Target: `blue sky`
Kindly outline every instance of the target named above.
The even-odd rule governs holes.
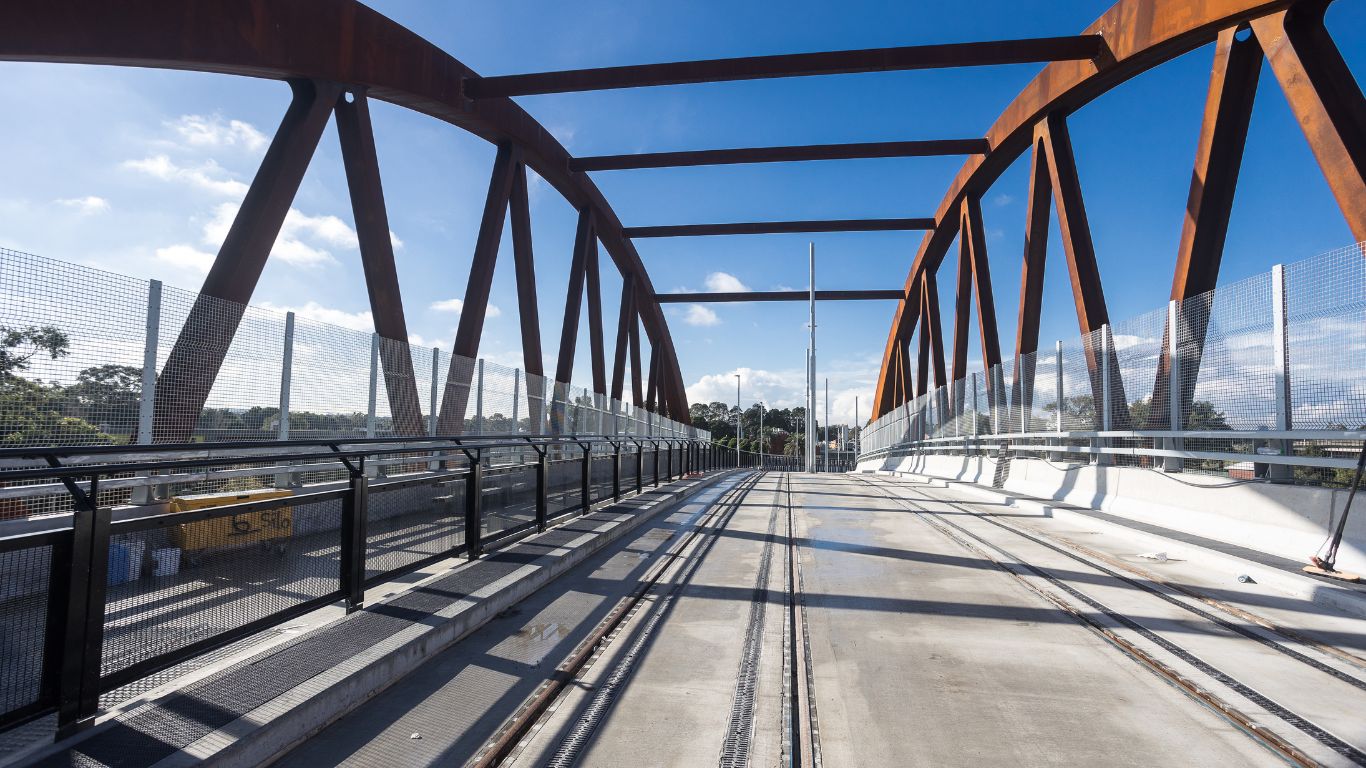
[[[0,63],[10,115],[0,123],[0,245],[195,289],[289,99],[285,84],[217,75],[97,67]],[[1106,9],[1108,1],[893,3],[442,3],[393,0],[372,5],[486,74],[742,55],[1075,34]],[[1040,66],[1019,66],[805,78],[528,97],[518,100],[575,155],[748,146],[980,136]],[[1208,46],[1133,79],[1073,115],[1070,124],[1111,315],[1116,320],[1161,306],[1168,294],[1212,52]],[[962,158],[901,159],[604,172],[593,176],[627,226],[721,221],[932,215]],[[451,346],[494,148],[443,123],[387,105],[372,107],[409,326],[416,342]],[[1263,72],[1221,277],[1225,282],[1348,244],[1352,238],[1270,71]],[[636,244],[658,290],[805,288],[807,240],[817,243],[819,288],[899,288],[919,242],[919,232],[645,239]],[[368,331],[367,305],[335,131],[328,129],[254,300]],[[799,303],[670,308],[670,323],[692,400],[733,399],[736,370],[747,380],[745,397],[784,406],[800,404],[806,309]],[[851,421],[855,395],[865,418],[893,307],[888,303],[839,303],[820,306],[818,346],[834,399],[833,421]],[[1027,183],[1026,162],[1016,162],[983,200],[1004,353],[1013,343]],[[532,215],[545,354],[554,355],[574,228],[574,212],[545,184],[532,179]],[[510,246],[505,238],[481,352],[508,365],[521,364]],[[1056,224],[1047,272],[1042,339],[1071,338],[1077,330]],[[1366,2],[1341,0],[1329,10],[1329,27],[1360,82],[1366,65]],[[620,282],[609,266],[603,278],[605,326],[613,330]],[[942,307],[952,311],[952,258],[940,275]],[[587,345],[581,341],[575,380],[587,381]]]

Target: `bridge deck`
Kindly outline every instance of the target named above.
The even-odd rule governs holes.
[[[1366,732],[1357,716],[1366,702],[1366,621],[1252,584],[1241,584],[1201,568],[1199,550],[1173,541],[1168,562],[1136,558],[1146,540],[1127,536],[1108,522],[1036,516],[946,489],[864,477],[769,474],[759,478],[734,477],[682,507],[648,522],[286,756],[285,765],[464,762],[506,723],[530,726],[511,740],[513,765],[609,765],[786,764],[790,752],[831,765],[1078,764],[1280,764],[1284,755],[1332,765],[1360,763]],[[566,691],[545,708],[513,713],[611,610],[649,578],[655,580],[586,666],[566,671]]]

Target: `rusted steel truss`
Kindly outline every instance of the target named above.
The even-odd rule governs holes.
[[[609,393],[622,394],[628,358],[635,402],[685,422],[689,412],[680,367],[661,304],[679,298],[656,295],[632,238],[797,232],[926,230],[902,288],[889,292],[829,292],[897,300],[871,415],[880,416],[930,386],[965,375],[970,302],[976,304],[985,366],[1001,362],[979,199],[1007,167],[1027,150],[1032,152],[1028,216],[1015,350],[1017,385],[1032,375],[1018,361],[1036,352],[1050,210],[1056,207],[1080,331],[1092,335],[1109,321],[1065,117],[1120,82],[1207,43],[1218,42],[1171,297],[1187,302],[1215,286],[1260,64],[1266,58],[1356,238],[1366,241],[1366,102],[1323,23],[1327,0],[1121,0],[1078,36],[694,61],[483,78],[413,33],[357,2],[260,4],[241,0],[148,0],[132,5],[101,0],[51,0],[0,10],[0,60],[67,62],[185,69],[286,80],[294,93],[291,103],[160,375],[153,436],[162,443],[188,440],[328,119],[337,120],[371,308],[382,343],[385,385],[398,434],[423,433],[367,99],[380,99],[428,114],[491,141],[498,149],[471,267],[437,430],[459,432],[468,401],[472,358],[477,355],[504,218],[510,216],[526,372],[543,375],[526,174],[532,168],[580,212],[555,375],[561,386],[571,377],[583,295],[588,294],[591,375],[595,393],[608,394],[597,247],[609,255],[624,281]],[[735,80],[1015,63],[1050,62],[1002,113],[983,138],[727,149],[574,158],[508,96]],[[935,155],[968,155],[933,216],[918,218],[701,224],[625,228],[585,171]],[[945,371],[935,276],[955,237],[960,240],[951,373]],[[1186,311],[1179,337],[1198,346],[1208,319]],[[919,324],[917,381],[912,382],[909,344]],[[650,345],[645,387],[641,383],[640,332]],[[1154,396],[1189,398],[1190,392],[1166,393],[1165,359]],[[1087,348],[1096,395],[1099,349]]]

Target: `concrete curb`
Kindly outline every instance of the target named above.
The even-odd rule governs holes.
[[[1057,503],[990,488],[969,482],[913,473],[884,470],[878,470],[873,474],[906,478],[919,483],[945,488],[953,487],[973,496],[1015,508],[1077,522],[1081,522],[1130,537],[1149,542],[1152,549],[1161,550],[1179,546],[1197,551],[1217,568],[1230,574],[1232,578],[1242,574],[1252,576],[1255,581],[1279,592],[1366,619],[1366,594],[1338,587],[1184,541],[1175,540],[1078,513]]]

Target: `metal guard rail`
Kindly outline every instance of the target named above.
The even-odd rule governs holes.
[[[0,448],[0,488],[14,481],[59,480],[73,499],[73,512],[51,518],[64,527],[0,537],[0,558],[49,547],[45,629],[36,698],[0,713],[0,730],[57,712],[59,738],[89,724],[97,713],[101,694],[332,603],[343,601],[348,612],[362,607],[365,588],[457,555],[477,558],[488,545],[546,529],[548,522],[574,513],[587,514],[595,503],[623,498],[622,448],[635,446],[633,493],[689,473],[741,466],[746,459],[732,449],[697,438],[590,435],[557,436],[485,435],[431,439],[391,438],[134,446]],[[339,577],[333,590],[114,670],[104,670],[111,539],[117,536],[281,509],[340,500],[338,535]],[[148,473],[245,463],[321,460],[339,461],[347,470],[346,486],[199,509],[112,520],[112,507],[98,505],[102,477],[133,472]],[[402,489],[443,484],[463,484],[463,521],[448,520],[454,538],[456,522],[463,522],[458,545],[367,577],[367,515],[371,497]],[[535,473],[535,518],[485,535],[485,480],[515,473]],[[421,455],[407,463],[433,462],[431,471],[373,483],[366,471],[367,460],[400,454]],[[577,487],[556,492],[561,509],[550,514],[549,469],[575,463],[582,465]],[[528,447],[536,452],[535,462],[486,467],[487,451]],[[612,462],[611,490],[594,495],[593,458]],[[582,457],[553,459],[551,449],[579,448]],[[645,478],[645,457],[653,452],[653,477]],[[450,467],[452,457],[464,457],[464,463]],[[252,471],[268,475],[274,467]],[[301,465],[316,472],[317,465]]]

